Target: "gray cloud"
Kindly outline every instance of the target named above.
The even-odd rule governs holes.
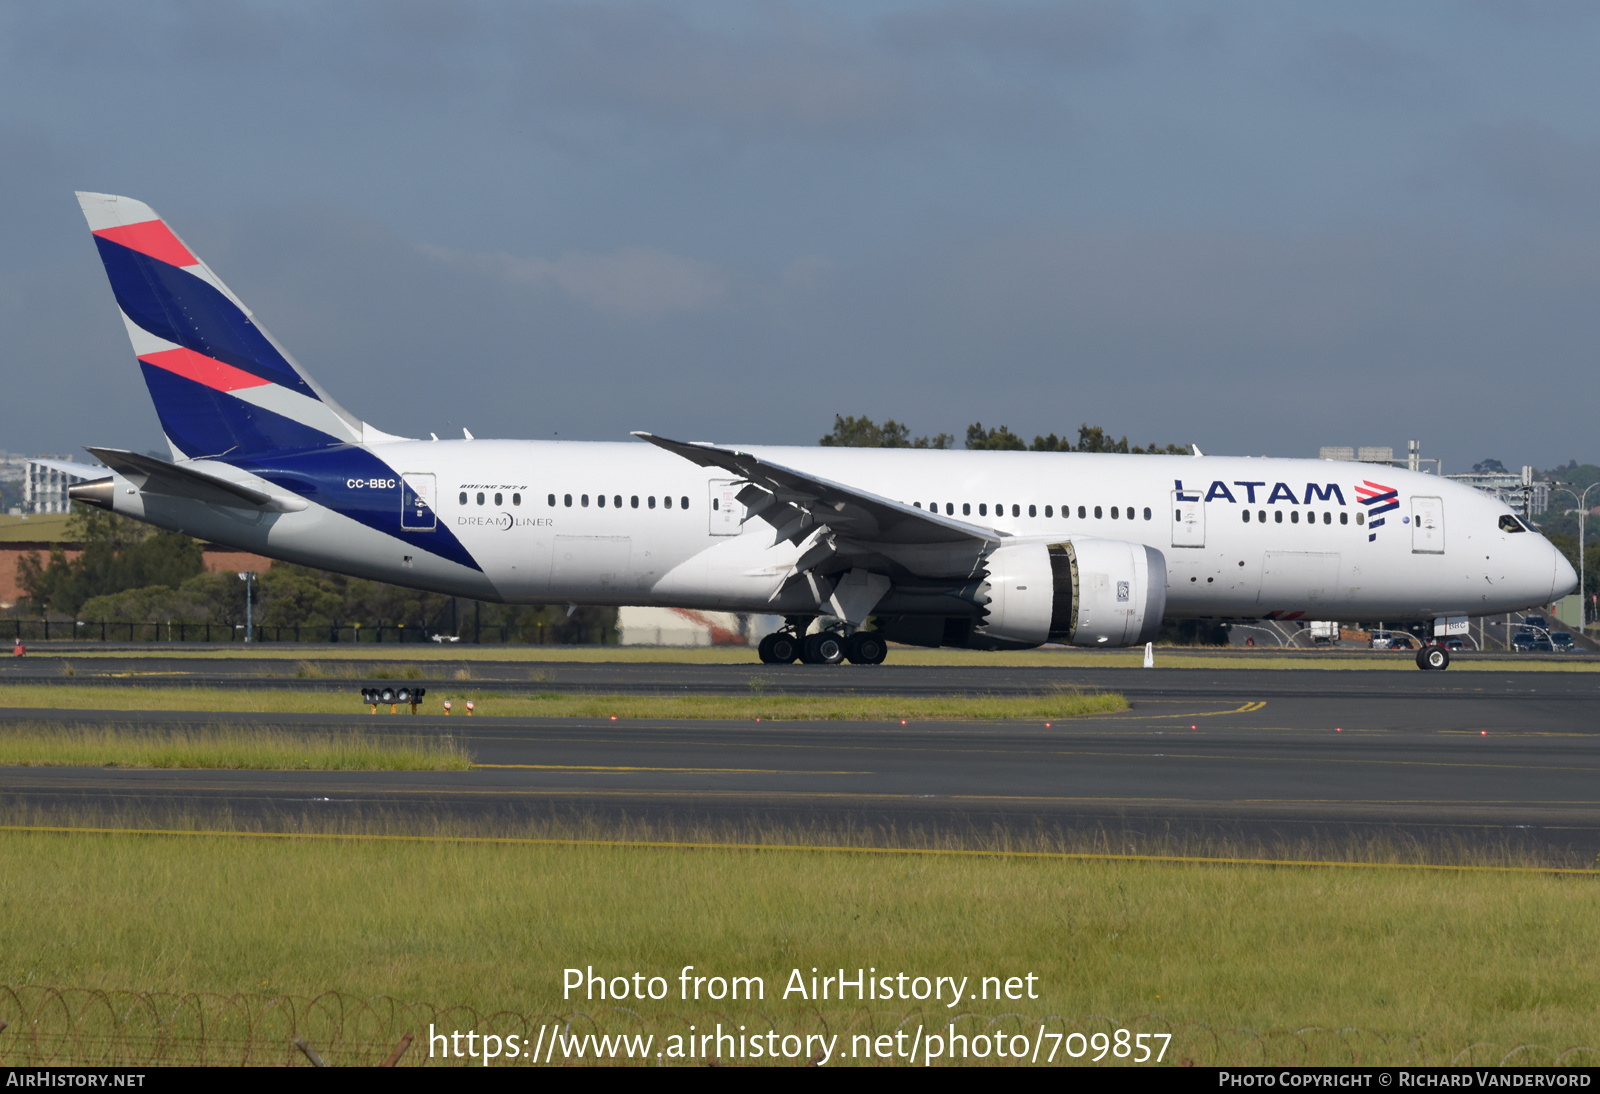
[[[1467,156],[1489,186],[1522,202],[1545,205],[1593,216],[1600,196],[1600,139],[1572,140],[1532,120],[1523,120],[1480,128],[1467,137]]]
[[[1591,117],[1600,19],[1569,8],[1445,18],[1433,9],[1291,5],[1225,9],[1085,2],[918,5],[442,2],[181,0],[122,6],[62,1],[0,7],[0,333],[8,398],[0,448],[60,448],[84,439],[146,447],[155,423],[69,191],[78,187],[130,193],[154,204],[342,401],[384,428],[416,434],[467,424],[477,435],[622,437],[631,428],[749,441],[813,441],[839,411],[909,419],[920,431],[958,430],[975,418],[1039,432],[1096,421],[1145,439],[1198,440],[1207,450],[1310,452],[1316,443],[1401,443],[1412,430],[1449,459],[1478,459],[1477,439],[1518,420],[1525,462],[1563,461],[1593,414],[1599,156]]]
[[[724,296],[727,287],[724,277],[710,264],[651,248],[631,246],[606,255],[570,251],[553,260],[540,258],[518,258],[502,253],[467,253],[426,245],[418,249],[430,258],[538,291],[558,289],[574,300],[605,313],[629,319],[654,319],[676,312],[704,310],[713,306]]]
[[[970,55],[997,62],[1023,61],[1046,67],[1069,67],[1103,64],[1126,60],[1133,54],[1142,17],[1134,6],[1097,0],[1043,4],[996,4],[961,0],[955,3],[923,7],[892,13],[882,20],[879,31],[893,48],[915,55]]]

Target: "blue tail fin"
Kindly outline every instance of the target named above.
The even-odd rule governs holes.
[[[78,198],[93,235],[166,436],[177,458],[240,457],[361,442],[367,428],[330,398],[254,319],[250,311],[146,204],[124,197],[79,191]]]

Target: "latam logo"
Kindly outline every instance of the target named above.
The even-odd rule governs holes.
[[[1282,501],[1294,506],[1302,504],[1301,498],[1289,484],[1282,482],[1272,483],[1270,493],[1264,489],[1270,484],[1264,481],[1235,481],[1230,484],[1245,495],[1245,503],[1275,505]],[[1238,499],[1228,483],[1219,480],[1211,482],[1209,487],[1192,486],[1186,489],[1181,479],[1175,479],[1176,500],[1186,502],[1207,501],[1223,501],[1238,504]],[[1303,504],[1309,505],[1319,501],[1329,503],[1336,502],[1341,506],[1346,504],[1340,487],[1333,483],[1321,484],[1307,483],[1304,489]],[[1258,498],[1258,487],[1263,496]]]
[[[1381,485],[1367,480],[1354,487],[1358,503],[1367,507],[1367,527],[1369,531],[1369,543],[1376,540],[1376,529],[1386,524],[1382,514],[1398,509],[1399,505],[1397,488]]]

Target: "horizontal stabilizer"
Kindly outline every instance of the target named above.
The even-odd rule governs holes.
[[[236,508],[249,508],[280,512],[300,511],[307,507],[307,502],[299,497],[278,496],[217,477],[190,467],[185,467],[134,452],[103,448],[87,448],[91,453],[145,492],[189,499]]]

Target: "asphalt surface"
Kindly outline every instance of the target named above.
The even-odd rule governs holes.
[[[319,657],[310,661],[322,676],[302,676],[295,660],[256,658],[185,659],[156,656],[83,657],[32,655],[0,660],[0,684],[95,686],[173,686],[357,692],[365,685],[403,684],[456,691],[481,689],[501,694],[572,693],[750,695],[754,686],[770,694],[947,695],[1031,695],[1062,687],[1107,688],[1132,696],[1167,697],[1250,695],[1334,699],[1352,695],[1426,698],[1450,695],[1600,697],[1600,672],[1541,672],[1497,671],[1503,661],[1478,661],[1478,669],[1464,670],[1465,662],[1443,672],[1422,672],[1409,655],[1396,655],[1398,670],[1355,667],[1360,663],[1326,661],[1332,668],[1284,669],[1238,668],[1243,656],[1218,659],[1217,668],[1166,668],[1047,666],[925,665],[835,666],[624,662],[426,661],[412,665],[422,676],[397,680],[401,664]],[[1585,663],[1571,658],[1558,663],[1575,666]]]
[[[166,728],[220,723],[456,736],[482,766],[456,773],[162,771],[106,768],[0,768],[0,799],[33,815],[203,818],[218,811],[268,824],[383,818],[404,822],[443,817],[502,827],[551,820],[570,826],[628,823],[675,834],[854,831],[884,841],[933,838],[990,840],[1044,832],[1126,848],[1332,853],[1353,843],[1451,850],[1505,850],[1589,865],[1600,852],[1600,677],[1591,674],[1197,669],[843,669],[569,664],[538,666],[557,675],[540,689],[745,691],[752,672],[768,672],[807,691],[847,687],[908,693],[1013,692],[1068,685],[1115,688],[1133,701],[1130,712],[1057,722],[881,723],[738,722],[344,715],[238,715],[32,710],[0,710],[0,723],[19,721]]]

